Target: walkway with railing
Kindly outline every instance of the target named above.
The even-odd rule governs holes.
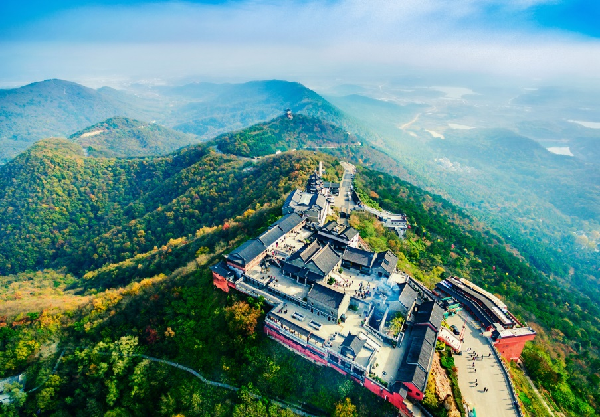
[[[519,416],[522,417],[524,416],[524,414],[518,399],[517,391],[510,376],[510,373],[507,367],[500,354],[494,345],[492,340],[488,337],[487,339],[493,353],[497,360],[501,365],[504,375],[508,383],[511,396],[516,409]]]

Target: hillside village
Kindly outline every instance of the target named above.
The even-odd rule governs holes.
[[[322,165],[310,176],[305,190],[295,190],[288,195],[282,209],[283,216],[258,237],[247,241],[225,256],[224,260],[211,267],[214,286],[226,292],[234,289],[254,297],[261,297],[273,307],[265,318],[264,333],[317,364],[331,367],[396,406],[402,415],[413,416],[409,401],[423,401],[438,340],[447,345],[455,353],[461,354],[465,322],[460,333],[454,325],[454,334],[448,329],[444,319],[462,309],[466,310],[482,324],[485,331],[493,331],[493,341],[500,354],[508,360],[517,360],[525,342],[535,337],[535,331],[521,325],[500,300],[466,280],[451,277],[439,283],[435,291],[431,291],[413,278],[397,269],[398,258],[390,251],[375,253],[360,238],[358,231],[343,222],[351,210],[364,210],[376,215],[384,225],[402,235],[408,226],[405,215],[382,212],[364,205],[353,190],[352,182],[354,167],[344,162],[345,173],[340,184],[322,181]],[[327,220],[335,207],[341,215],[337,220]],[[513,405],[519,411],[516,400]]]

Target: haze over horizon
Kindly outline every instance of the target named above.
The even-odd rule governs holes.
[[[354,80],[441,73],[452,74],[517,78],[535,83],[561,83],[597,80],[600,73],[600,5],[591,1],[523,0],[508,2],[495,0],[454,2],[442,0],[392,2],[381,0],[372,1],[346,0],[319,2],[242,0],[236,1],[160,2],[102,0],[81,2],[65,0],[50,3],[39,1],[26,4],[11,0],[0,3],[0,86],[16,86],[51,78],[69,79],[91,86],[118,85],[141,80],[152,82],[193,79],[228,81],[274,78],[300,81],[330,79],[342,83]]]

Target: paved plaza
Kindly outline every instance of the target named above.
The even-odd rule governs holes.
[[[466,324],[462,349],[463,355],[454,355],[455,365],[458,370],[458,382],[464,399],[474,405],[478,416],[489,417],[518,417],[510,393],[508,383],[504,375],[501,365],[493,354],[491,347],[488,343],[486,337],[482,335],[480,326],[465,312],[461,312],[461,316],[456,315],[447,319],[448,324],[455,325],[462,330],[466,318]],[[474,350],[481,358],[473,361],[470,355]],[[488,392],[484,392],[484,388],[488,388]]]

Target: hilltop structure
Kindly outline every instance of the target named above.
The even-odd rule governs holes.
[[[495,346],[505,359],[513,361],[518,360],[526,342],[535,339],[536,333],[531,327],[523,327],[517,318],[511,313],[503,302],[493,295],[464,278],[450,277],[437,284],[437,290],[452,297],[463,305],[483,326],[488,331],[492,331],[492,339]]]
[[[246,242],[226,256],[224,260],[211,267],[214,285],[226,292],[235,289],[252,296],[262,296],[273,308],[266,316],[264,328],[265,333],[309,360],[335,369],[396,406],[406,416],[412,415],[404,402],[406,398],[422,401],[425,391],[444,311],[432,298],[431,294],[410,277],[396,270],[398,259],[391,251],[376,253],[360,247],[358,231],[330,220],[326,225],[323,220],[328,210],[318,171],[305,191],[296,190],[289,195],[283,207],[284,216],[259,237]],[[391,326],[392,320],[399,316],[405,317],[404,327],[399,331]]]
[[[330,205],[327,199],[323,194],[315,192],[306,192],[298,189],[289,194],[283,206],[283,213],[286,214],[296,213],[300,214],[310,222],[320,225],[324,224]]]

